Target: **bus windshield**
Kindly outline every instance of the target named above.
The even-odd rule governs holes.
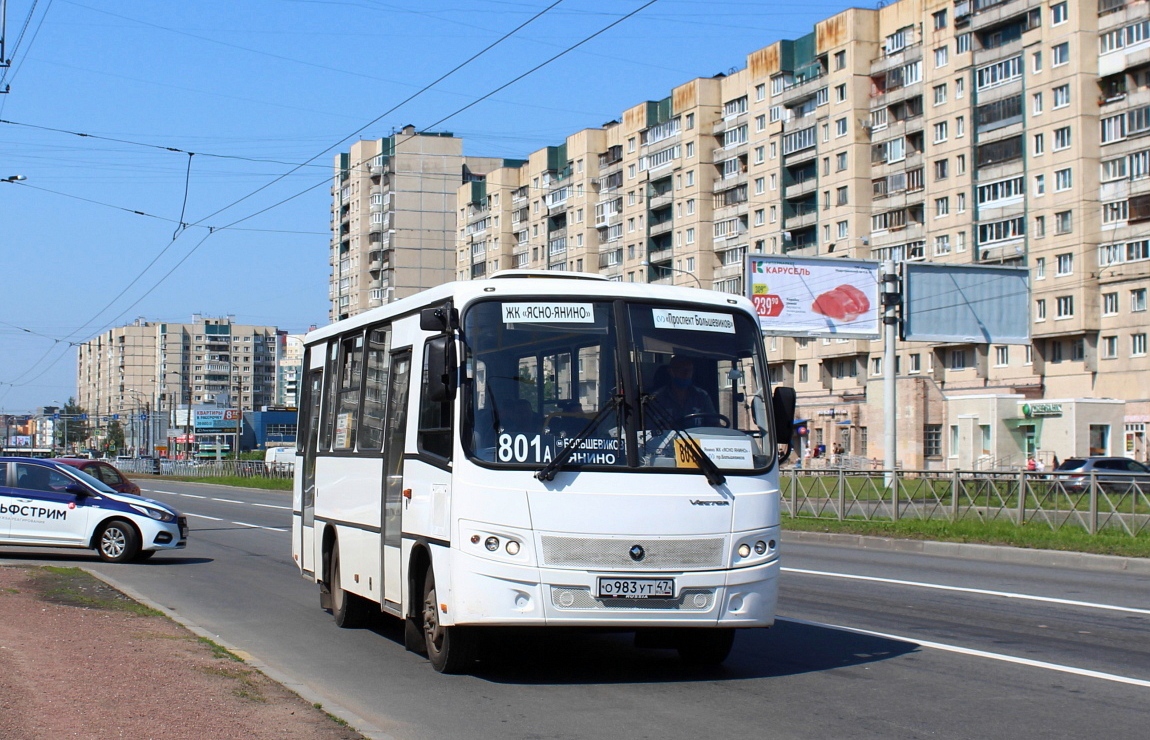
[[[715,307],[633,301],[514,299],[473,303],[463,317],[466,371],[463,382],[463,445],[469,457],[486,466],[539,469],[563,453],[562,468],[605,469],[662,468],[669,472],[700,473],[700,453],[725,473],[760,473],[771,465],[775,451],[769,433],[766,367],[759,328],[746,313]]]

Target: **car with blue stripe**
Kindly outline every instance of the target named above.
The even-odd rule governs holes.
[[[81,548],[94,549],[102,560],[116,563],[147,559],[159,551],[186,548],[188,533],[187,518],[170,506],[141,496],[117,492],[101,481],[72,466],[49,460],[0,456],[0,546]]]

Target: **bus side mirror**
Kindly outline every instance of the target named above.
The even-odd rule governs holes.
[[[790,387],[779,386],[774,389],[772,401],[776,439],[776,443],[789,445],[794,431],[794,421],[797,399],[795,390]]]
[[[439,333],[458,330],[458,314],[450,300],[440,306],[422,309],[420,313],[420,330]]]
[[[455,343],[451,335],[443,335],[428,340],[425,358],[427,385],[427,396],[430,401],[438,403],[453,399],[455,390],[456,358]]]

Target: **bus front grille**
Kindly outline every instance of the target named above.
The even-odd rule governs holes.
[[[541,539],[543,564],[550,567],[636,571],[677,571],[720,568],[724,566],[724,537],[678,539],[654,539],[586,538],[543,535]],[[632,556],[641,550],[640,558]]]
[[[554,606],[560,609],[584,610],[589,609],[669,610],[678,611],[708,611],[714,602],[715,595],[712,589],[684,589],[676,599],[625,599],[621,598],[601,599],[594,596],[590,588],[554,586],[551,589],[551,600]]]

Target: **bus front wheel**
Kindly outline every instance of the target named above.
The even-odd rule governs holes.
[[[438,601],[433,570],[429,567],[424,581],[422,617],[424,640],[428,658],[432,666],[437,672],[450,674],[461,673],[470,666],[474,658],[475,638],[474,633],[464,628],[443,626],[440,621]]]
[[[683,664],[692,667],[714,667],[724,662],[731,652],[735,633],[733,628],[698,628],[681,630],[676,641],[676,646]]]

